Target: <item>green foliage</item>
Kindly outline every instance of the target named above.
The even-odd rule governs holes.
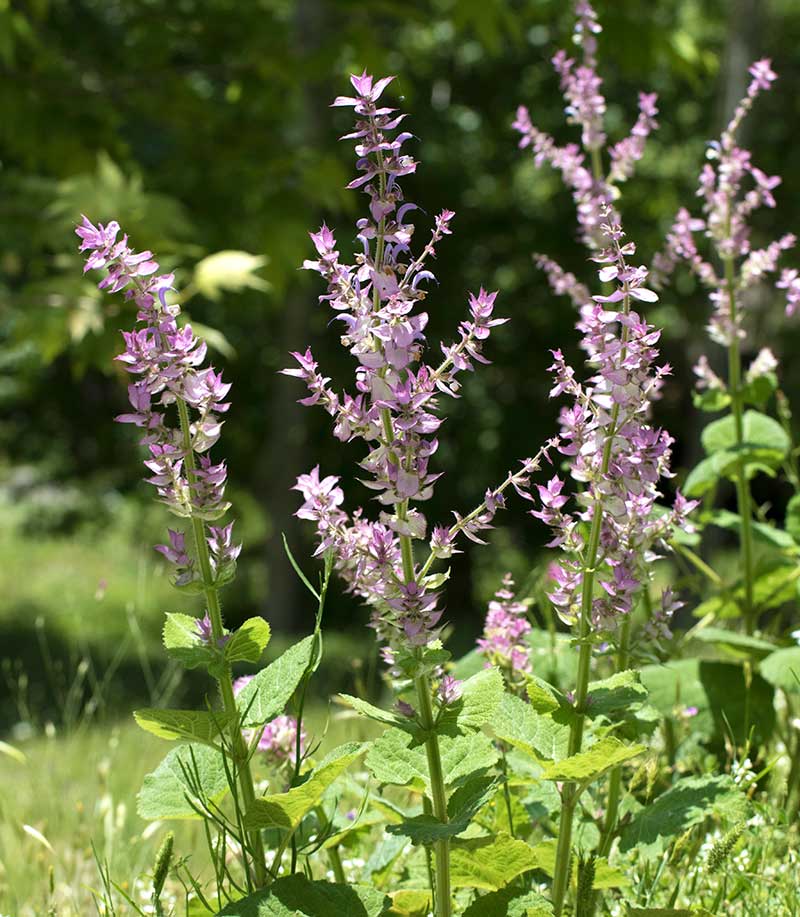
[[[270,625],[261,617],[248,619],[235,631],[225,646],[224,654],[228,663],[245,662],[253,664],[258,662],[271,637]]]
[[[521,892],[502,889],[498,891],[489,893],[480,897],[464,911],[463,917],[547,917],[553,913],[552,906],[549,901],[537,892]]]
[[[507,835],[500,834],[492,837],[471,838],[454,844],[451,855],[451,879],[454,887],[470,887],[495,891],[507,885],[520,875],[535,868],[537,864],[535,855],[531,847],[522,841],[514,839]]]
[[[613,719],[621,713],[625,713],[638,709],[647,700],[647,690],[642,684],[638,672],[631,670],[626,670],[614,674],[608,678],[597,682],[590,682],[588,690],[588,713],[590,717],[605,717]]]
[[[761,676],[774,687],[793,692],[800,690],[800,645],[777,650],[762,660],[759,669]]]
[[[180,613],[166,613],[162,636],[164,646],[169,656],[175,659],[188,669],[203,667],[209,668],[220,661],[220,653],[215,649],[203,643],[197,629],[198,619],[192,616]]]
[[[755,577],[753,585],[753,601],[756,608],[762,611],[777,607],[795,598],[800,571],[797,564],[781,563],[770,567]],[[745,593],[744,584],[740,582],[731,592],[714,596],[698,605],[693,611],[694,617],[701,618],[712,615],[717,619],[738,618]]]
[[[167,740],[184,739],[215,745],[230,722],[230,718],[222,711],[171,710],[147,708],[134,711],[134,719],[141,728],[154,735]]]
[[[312,661],[315,639],[312,634],[290,647],[278,658],[258,673],[238,694],[236,700],[244,726],[261,726],[280,714],[294,693]]]
[[[401,834],[409,837],[414,845],[430,845],[441,839],[455,837],[465,832],[479,811],[491,801],[496,788],[496,781],[491,777],[474,775],[454,791],[450,797],[447,807],[448,820],[445,824],[433,815],[423,814],[405,820],[398,824],[388,826],[387,831],[392,834]]]
[[[425,748],[405,732],[395,728],[389,728],[371,744],[365,759],[365,765],[375,779],[380,783],[404,786],[412,785],[421,789],[429,789],[428,763]],[[441,736],[439,741],[445,785],[451,786],[469,777],[476,772],[482,772],[492,767],[498,761],[498,755],[491,741],[484,734],[465,736]]]
[[[380,917],[386,913],[390,903],[388,896],[376,889],[355,885],[345,885],[322,881],[312,881],[301,875],[297,874],[278,879],[270,887],[226,907],[218,913],[216,917],[333,917]]]
[[[218,750],[205,745],[187,744],[172,749],[154,771],[145,777],[137,799],[137,811],[142,818],[149,820],[168,818],[190,819],[199,818],[196,807],[205,805],[207,801],[218,803],[228,790],[228,780],[222,758]]]
[[[638,811],[622,831],[621,850],[626,851],[636,848],[640,856],[646,857],[659,855],[668,841],[678,836],[688,828],[714,816],[729,822],[736,822],[743,818],[747,809],[746,797],[728,775],[687,777],[680,780],[656,799]]]
[[[574,781],[585,785],[595,780],[609,770],[634,758],[646,751],[645,745],[629,745],[612,736],[607,736],[599,740],[584,751],[545,765],[542,774],[543,779],[559,781]]]
[[[536,712],[531,705],[512,695],[505,695],[491,722],[491,729],[497,738],[524,752],[536,761],[549,760],[559,761],[566,756],[569,742],[569,722],[557,722],[553,715],[544,715]]]
[[[320,801],[324,793],[335,781],[365,750],[365,746],[358,743],[348,743],[334,750],[305,778],[304,782],[284,793],[265,796],[255,800],[252,806],[245,812],[244,821],[246,827],[259,829],[277,827],[291,832],[296,830],[304,816],[308,814]]]
[[[736,742],[743,744],[754,727],[756,740],[763,740],[771,735],[775,722],[772,687],[760,676],[754,675],[748,687],[745,671],[740,664],[692,658],[642,667],[641,679],[649,693],[649,702],[667,719],[672,720],[678,712],[691,706],[698,710],[691,720],[692,731],[706,739],[722,740],[732,733]]]
[[[437,722],[437,733],[442,734],[453,734],[477,731],[492,720],[504,697],[504,688],[502,675],[497,668],[482,669],[463,683],[461,697],[448,706]]]

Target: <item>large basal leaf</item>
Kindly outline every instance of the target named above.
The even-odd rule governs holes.
[[[199,818],[187,799],[198,800],[197,789],[203,798],[218,803],[228,790],[228,781],[221,752],[205,745],[187,744],[172,749],[153,772],[145,776],[142,787],[137,797],[137,811],[142,818],[149,820],[165,818]]]
[[[672,719],[680,711],[693,707],[697,712],[691,719],[691,730],[708,738],[721,739],[727,737],[731,729],[736,743],[745,743],[751,728],[755,729],[755,741],[768,739],[774,728],[773,688],[760,676],[754,675],[748,687],[743,666],[739,663],[712,661],[691,658],[642,667],[641,678],[649,693],[649,703],[665,717]]]
[[[278,827],[293,832],[299,825],[303,817],[319,803],[324,793],[333,783],[363,752],[366,746],[359,743],[348,743],[334,750],[308,777],[305,782],[285,793],[270,795],[256,799],[250,808],[245,812],[244,825],[250,829]]]
[[[760,673],[763,678],[776,688],[781,688],[787,691],[800,691],[800,645],[777,650],[762,661],[760,667]]]
[[[290,647],[277,659],[258,673],[254,677],[237,695],[237,706],[243,718],[244,725],[258,727],[271,720],[281,713],[294,693],[310,664],[316,638],[312,635]]]
[[[406,786],[413,784],[422,788],[429,788],[428,762],[425,747],[401,730],[390,728],[374,741],[365,759],[365,766],[380,783]],[[466,736],[439,736],[439,745],[445,784],[450,786],[477,772],[486,770],[497,762],[498,755],[491,741],[482,733]]]
[[[493,731],[497,738],[524,752],[537,761],[550,760],[559,760],[567,755],[569,739],[569,722],[557,722],[555,718],[558,714],[540,714],[521,699],[511,695],[505,695],[490,724]]]
[[[479,897],[464,911],[463,917],[550,917],[553,913],[553,906],[546,898],[537,892],[521,892],[517,890],[502,889]]]
[[[276,880],[271,886],[224,908],[216,917],[381,917],[391,905],[389,897],[376,889],[355,885],[347,885],[321,881],[312,881],[299,873]]]
[[[498,783],[491,777],[475,776],[458,788],[451,796],[447,804],[448,820],[446,824],[431,814],[422,814],[388,827],[387,831],[392,834],[408,836],[414,845],[429,845],[443,839],[455,837],[465,832],[476,815],[491,800]]]
[[[214,745],[230,722],[230,717],[221,711],[204,711],[145,708],[134,712],[134,719],[142,729],[160,738],[169,740],[184,739]]]
[[[431,893],[429,889],[402,889],[391,893],[392,908],[386,913],[387,917],[428,917],[432,910],[431,899]]]
[[[647,700],[647,690],[641,683],[638,673],[632,670],[626,670],[615,674],[604,680],[590,683],[588,687],[587,705],[588,715],[592,717],[604,716],[610,718],[621,712],[627,713],[641,706]]]
[[[483,669],[463,682],[461,697],[454,703],[448,706],[436,725],[439,735],[453,735],[480,730],[483,726],[491,721],[504,696],[504,685],[502,676],[499,670],[493,667]]]
[[[242,662],[257,663],[270,640],[271,632],[269,624],[262,617],[254,617],[246,620],[233,634],[225,646],[225,657],[229,663]]]
[[[537,861],[532,849],[526,842],[502,835],[473,838],[453,844],[450,854],[451,864],[451,883],[454,888],[465,887],[496,891],[505,886],[518,876],[537,867]]]
[[[576,782],[586,784],[595,780],[605,772],[636,757],[646,751],[646,745],[629,745],[612,736],[606,736],[586,750],[556,762],[549,763],[543,768],[542,779]]]
[[[740,821],[746,815],[747,799],[729,775],[711,775],[707,776],[683,778],[652,802],[636,813],[623,831],[620,848],[623,852],[636,848],[639,855],[648,856],[659,855],[667,842],[683,833],[686,829],[701,822],[712,815],[730,822]]]

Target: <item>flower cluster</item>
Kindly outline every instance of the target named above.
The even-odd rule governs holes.
[[[80,251],[89,252],[84,270],[105,269],[106,273],[97,286],[112,293],[120,291],[137,306],[137,324],[133,331],[123,333],[125,351],[116,358],[136,380],[128,387],[129,401],[134,411],[117,416],[117,421],[138,426],[143,433],[140,443],[148,448],[148,457],[144,462],[160,500],[176,515],[214,521],[226,513],[230,505],[225,501],[227,470],[224,462],[214,464],[208,453],[220,435],[230,387],[211,366],[203,366],[207,351],[206,344],[195,336],[190,325],[178,326],[179,306],[166,301],[174,279],[173,274],[161,274],[151,252],[134,252],[116,222],[95,226],[85,216],[75,232],[81,239]],[[231,543],[232,523],[224,528],[210,527],[208,539],[215,579],[220,582],[231,578],[240,547]],[[155,547],[174,568],[174,584],[185,587],[202,576],[187,551],[183,532],[169,530],[169,544]],[[177,408],[177,417],[168,413]]]
[[[653,547],[677,525],[686,526],[686,516],[695,505],[678,494],[673,510],[659,516],[656,507],[659,478],[669,476],[671,437],[666,431],[653,428],[648,421],[651,402],[669,371],[669,365],[656,366],[659,333],[630,307],[633,302],[652,303],[658,296],[645,286],[648,270],[626,263],[636,250],[633,242],[623,243],[622,227],[609,215],[603,229],[608,245],[592,259],[601,265],[599,280],[616,285],[609,295],[598,295],[582,308],[578,328],[583,334],[581,343],[594,373],[586,383],[579,383],[559,350],[554,351],[552,396],[562,393],[571,395],[574,403],[561,411],[561,452],[568,457],[571,477],[582,486],[577,511],[567,512],[563,480],[557,476],[537,488],[541,507],[531,514],[552,527],[556,535],[549,545],[563,549],[567,559],[550,567],[555,586],[549,596],[563,620],[574,623],[580,606],[586,569],[597,570],[602,594],[592,599],[592,618],[596,627],[630,614],[636,594],[649,576],[648,567],[656,555]],[[580,522],[588,523],[595,536],[586,541]]]
[[[267,760],[278,766],[287,762],[294,765],[298,744],[298,722],[294,717],[282,714],[267,722],[260,730],[245,731],[245,740],[250,741],[255,733],[259,733],[257,747]],[[243,676],[235,680],[233,687],[235,696],[251,681],[253,676]],[[301,726],[299,740],[300,757],[304,754],[307,742],[307,736]]]
[[[527,603],[515,599],[514,590],[514,580],[509,572],[504,578],[492,601],[490,601],[482,635],[477,642],[478,647],[486,658],[489,665],[496,665],[504,672],[509,683],[513,686],[524,681],[525,675],[531,671],[530,652],[525,637],[533,629],[527,617]]]
[[[430,466],[442,420],[436,403],[441,395],[458,397],[460,374],[488,361],[482,350],[493,329],[507,320],[494,316],[495,294],[482,290],[469,297],[468,315],[459,327],[456,341],[441,346],[442,360],[436,367],[422,361],[428,314],[418,309],[434,276],[429,265],[441,240],[451,232],[452,211],[443,210],[436,218],[429,238],[418,255],[412,253],[414,204],[405,201],[399,179],[415,171],[417,163],[402,149],[412,134],[397,130],[406,117],[379,101],[392,78],[375,80],[365,73],[350,79],[356,95],[336,98],[333,105],[355,108],[356,128],[343,139],[354,140],[359,176],[347,187],[363,189],[369,200],[367,215],[356,222],[361,249],[350,264],[342,260],[333,232],[325,225],[311,236],[318,257],[303,266],[320,274],[328,286],[321,300],[330,306],[343,327],[341,342],[356,359],[355,391],[338,394],[320,371],[310,349],[293,355],[298,366],[283,371],[304,381],[309,393],[300,403],[320,405],[333,418],[333,435],[341,441],[362,440],[369,450],[359,465],[365,474],[363,481],[383,508],[377,520],[369,520],[361,509],[349,514],[343,509],[344,495],[337,478],[320,476],[318,467],[299,478],[296,487],[305,500],[297,515],[316,524],[320,551],[333,551],[335,567],[351,589],[372,607],[372,625],[389,644],[422,647],[436,635],[441,617],[434,577],[426,576],[433,559],[450,557],[456,551],[454,540],[460,532],[477,541],[480,531],[490,528],[496,511],[504,506],[504,492],[509,485],[522,494],[538,460],[527,460],[497,488],[488,490],[481,506],[449,527],[435,526],[429,536],[427,519],[415,505],[429,499],[439,475]],[[429,540],[429,558],[422,566],[414,563],[413,542]]]
[[[751,153],[737,144],[737,132],[759,94],[770,89],[776,77],[769,60],[756,61],[749,69],[751,80],[746,94],[737,107],[720,140],[709,144],[708,159],[701,172],[697,194],[702,202],[702,217],[694,217],[683,207],[677,214],[664,251],[655,257],[653,265],[656,285],[661,287],[680,261],[685,261],[709,293],[713,311],[708,330],[713,340],[728,348],[734,340],[744,338],[743,319],[746,312],[739,308],[731,312],[731,297],[745,291],[776,271],[780,255],[797,244],[795,235],[786,234],[762,249],[752,249],[749,221],[753,212],[760,207],[774,208],[776,203],[773,192],[781,181],[780,177],[767,175],[753,163]],[[699,252],[696,238],[700,233],[711,240],[722,263],[741,261],[736,278],[719,277],[711,264]],[[787,290],[787,313],[792,314],[800,297],[800,290],[792,290],[793,271],[784,270],[776,286]],[[738,297],[740,306],[746,302],[745,297]]]
[[[575,4],[576,21],[573,36],[582,53],[580,63],[560,49],[551,60],[559,77],[569,123],[581,127],[581,148],[576,143],[558,147],[552,137],[535,127],[525,106],[518,107],[513,127],[521,136],[519,148],[532,148],[537,169],[546,163],[560,172],[575,201],[582,240],[592,251],[604,246],[602,227],[607,213],[618,196],[617,186],[632,176],[636,162],[642,158],[647,138],[657,126],[657,98],[655,94],[639,93],[639,114],[629,136],[618,142],[607,151],[611,162],[608,174],[604,174],[602,155],[608,141],[604,126],[606,103],[601,91],[602,81],[597,71],[597,35],[602,31],[595,12],[588,0],[578,0]],[[560,281],[558,274],[547,269],[548,279]],[[572,291],[554,283],[553,288],[558,293]]]

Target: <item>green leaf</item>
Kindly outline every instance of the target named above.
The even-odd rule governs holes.
[[[671,719],[684,708],[693,707],[697,709],[696,715],[691,718],[691,728],[694,733],[719,740],[727,737],[732,729],[735,741],[740,744],[747,740],[751,727],[755,727],[755,741],[768,739],[774,727],[773,689],[760,675],[754,675],[748,687],[743,666],[739,663],[688,658],[657,665],[644,666],[641,671],[642,681],[649,691],[649,702],[665,717]]]
[[[424,745],[417,743],[406,733],[398,729],[390,728],[374,741],[365,758],[365,765],[379,783],[402,785],[415,784],[429,790],[428,762]],[[444,780],[446,785],[452,785],[475,773],[492,767],[499,759],[493,744],[483,733],[467,736],[439,736],[439,743]]]
[[[437,722],[437,733],[454,735],[466,731],[477,731],[491,721],[504,696],[504,682],[500,672],[496,667],[482,669],[463,683],[461,697],[454,703],[448,706]]]
[[[613,736],[606,736],[584,751],[559,761],[547,764],[543,769],[542,779],[587,783],[593,781],[607,771],[643,753],[647,747],[643,745],[628,745]]]
[[[556,692],[547,682],[533,675],[527,686],[526,691],[532,707],[537,713],[544,714],[552,713],[560,708],[561,704]]]
[[[294,693],[311,662],[315,639],[313,634],[290,647],[277,659],[258,673],[253,678],[238,694],[236,700],[245,726],[262,726],[280,714]]]
[[[742,446],[737,448],[735,422],[735,418],[731,415],[712,422],[706,426],[701,435],[701,442],[708,455],[725,450],[738,450],[745,453],[765,451],[780,453],[781,457],[787,453],[790,447],[790,441],[781,424],[769,416],[754,410],[749,410],[744,413],[742,421]]]
[[[359,743],[347,743],[334,750],[308,777],[305,782],[285,793],[270,795],[256,799],[250,808],[246,811],[244,819],[245,828],[254,829],[278,827],[293,832],[299,825],[303,817],[317,805],[325,792],[333,783],[364,751],[366,746]]]
[[[588,713],[590,717],[604,716],[608,717],[621,711],[627,712],[643,704],[647,698],[647,690],[641,683],[638,673],[632,670],[626,670],[615,674],[604,680],[590,683],[588,687]]]
[[[757,576],[753,584],[753,598],[755,607],[761,610],[767,610],[781,605],[794,599],[796,592],[796,584],[800,576],[800,565],[782,563]],[[745,591],[744,585],[740,583],[731,594],[716,596],[703,602],[694,609],[693,614],[696,618],[703,618],[710,614],[720,619],[738,618]]]
[[[491,728],[497,738],[521,750],[537,761],[548,760],[559,760],[567,755],[569,739],[569,721],[557,722],[553,715],[538,714],[531,705],[512,695],[505,695],[491,722]]]
[[[785,529],[795,542],[800,543],[800,493],[793,495],[787,505],[785,519]]]
[[[390,899],[382,891],[364,886],[339,884],[322,881],[312,881],[299,873],[278,879],[270,886],[238,902],[230,904],[218,913],[216,917],[332,917],[381,917],[391,905]]]
[[[177,613],[167,613],[162,633],[163,643],[169,656],[177,660],[188,669],[211,666],[214,662],[219,660],[220,655],[218,651],[202,643],[197,627],[198,619],[189,615]]]
[[[134,712],[134,719],[142,729],[160,738],[169,740],[187,739],[213,745],[230,723],[230,717],[221,711],[172,710],[163,709],[145,708]]]
[[[741,633],[710,626],[691,632],[691,639],[700,642],[728,648],[735,653],[749,657],[760,658],[773,652],[776,648],[774,644],[764,639]]]
[[[427,889],[402,889],[391,892],[392,908],[387,912],[387,917],[427,917],[431,911],[431,891]]]
[[[713,815],[729,821],[739,821],[746,816],[747,799],[729,775],[708,776],[683,778],[651,803],[636,813],[623,831],[620,848],[622,852],[636,848],[640,855],[649,856],[658,855],[664,848],[665,842]]]
[[[521,892],[517,890],[502,889],[479,897],[464,911],[463,917],[550,917],[553,913],[553,905],[537,892]]]
[[[760,663],[760,675],[774,687],[783,689],[787,691],[800,691],[800,645],[776,650]]]
[[[763,523],[751,520],[751,528],[756,540],[775,548],[785,550],[797,547],[793,538],[789,533],[770,524]],[[741,533],[741,518],[739,514],[724,510],[717,510],[710,514],[709,521],[711,525]]]
[[[388,725],[414,736],[420,736],[420,727],[416,720],[385,710],[359,698],[345,694],[339,694],[338,698],[346,705],[358,712],[377,722]]]
[[[405,820],[399,824],[387,826],[388,833],[408,836],[414,845],[430,845],[441,839],[454,837],[466,831],[475,816],[491,799],[497,786],[496,781],[492,778],[477,775],[456,789],[448,802],[448,822],[444,823],[431,814],[422,814]]]
[[[257,663],[270,640],[271,632],[269,624],[262,617],[254,617],[246,620],[233,634],[225,646],[224,654],[229,663],[242,662]]]
[[[153,772],[145,776],[142,787],[137,797],[137,812],[145,820],[168,818],[200,818],[186,799],[198,800],[195,790],[208,801],[219,802],[228,790],[228,782],[221,752],[205,745],[187,744],[172,749]]]
[[[752,405],[759,408],[763,408],[778,387],[778,376],[773,372],[769,372],[758,376],[748,382],[742,387],[741,396],[744,403]]]
[[[193,281],[199,292],[211,300],[219,300],[223,291],[239,292],[248,288],[264,291],[270,287],[257,273],[267,262],[266,257],[239,250],[222,250],[214,253],[197,262],[194,269]]]
[[[592,888],[598,889],[619,888],[629,886],[632,882],[617,869],[609,865],[606,857],[598,857],[595,862],[595,876]],[[536,868],[552,878],[554,874],[557,848],[557,839],[551,839],[537,844],[532,848],[537,862]],[[570,868],[570,882],[575,880],[576,864],[573,858]]]
[[[731,403],[731,399],[728,393],[717,388],[713,389],[708,389],[702,392],[693,391],[692,395],[693,405],[699,410],[712,413],[722,411]]]
[[[505,886],[518,876],[537,867],[537,861],[532,849],[527,843],[504,834],[468,839],[453,844],[450,855],[451,861],[451,883],[454,888],[475,888],[495,891]]]

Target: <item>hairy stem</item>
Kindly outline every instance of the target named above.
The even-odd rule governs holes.
[[[420,719],[426,734],[425,742],[434,815],[438,821],[445,825],[448,821],[447,798],[438,739],[436,732],[431,697],[431,686],[427,675],[423,674],[416,677],[415,682],[418,698]],[[435,917],[451,917],[452,913],[450,874],[449,839],[443,838],[435,843]]]
[[[755,628],[753,593],[754,569],[751,496],[744,461],[740,456],[737,464],[736,487],[738,510],[741,520],[740,552],[745,591],[743,610],[747,633],[752,634]],[[728,350],[728,380],[734,424],[736,450],[741,450],[744,441],[743,430],[743,408],[741,386],[741,358],[738,333],[737,308],[735,289],[735,267],[733,257],[724,257],[726,290],[728,294],[732,335]]]
[[[230,722],[230,741],[242,796],[246,808],[252,806],[256,797],[247,746],[241,733],[239,717],[235,701],[230,667],[226,666],[217,679],[224,710]],[[204,592],[212,628],[212,636],[216,644],[223,636],[222,613],[218,590],[214,583],[204,521],[193,514],[191,520],[197,557],[204,587]],[[194,483],[196,479],[196,469],[195,456],[192,444],[188,409],[184,400],[178,397],[177,404],[185,456],[184,460],[189,482]],[[259,829],[248,833],[255,882],[257,887],[264,887],[268,881],[263,843]]]

